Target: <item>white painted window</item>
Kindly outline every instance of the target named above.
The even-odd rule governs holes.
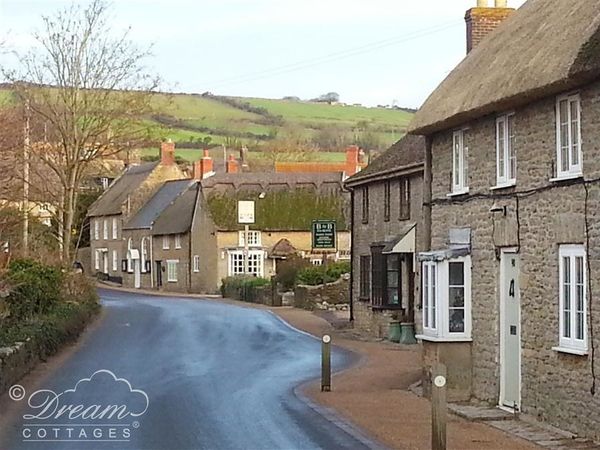
[[[162,246],[163,250],[168,250],[170,247],[170,239],[168,235],[163,235],[162,242]]]
[[[148,238],[146,237],[142,237],[140,246],[141,252],[141,256],[140,254],[141,262],[141,272],[144,273],[146,272],[146,267],[148,259]]]
[[[103,224],[103,239],[105,240],[109,239],[109,228],[108,219],[104,219]]]
[[[587,291],[586,284],[587,276],[586,272],[587,268],[586,253],[583,245],[561,245],[559,249],[559,305],[560,315],[559,319],[560,335],[559,347],[563,349],[568,349],[586,352],[588,348],[587,337]]]
[[[178,281],[177,272],[178,260],[168,260],[166,261],[167,265],[167,281],[170,282],[176,282]]]
[[[127,253],[126,257],[127,261],[126,266],[127,272],[132,273],[133,273],[133,262],[131,257],[132,243],[132,238],[129,238],[127,244]]]
[[[423,311],[423,328],[425,336],[442,339],[471,339],[471,261],[469,256],[438,262],[429,261],[423,262],[422,269],[423,287],[422,291]]]
[[[95,240],[99,240],[100,238],[99,230],[100,226],[100,219],[94,219],[94,238]]]
[[[117,272],[118,270],[118,255],[117,250],[113,250],[112,253],[112,270],[113,272]]]
[[[194,255],[193,258],[193,272],[199,272],[200,270],[200,260],[199,255]]]
[[[250,250],[248,254],[248,274],[260,277],[264,277],[264,251]],[[241,275],[244,274],[244,251],[229,251],[229,276]]]
[[[175,243],[175,249],[181,249],[181,236],[180,234],[176,234],[174,239]]]
[[[103,190],[106,190],[109,186],[109,178],[105,177],[101,177],[100,180],[102,187]]]
[[[582,169],[581,122],[581,108],[579,94],[558,97],[556,107],[557,153],[557,178],[567,178],[582,175]]]
[[[94,266],[96,271],[99,271],[100,269],[100,262],[101,252],[98,250],[95,251]]]
[[[261,231],[250,230],[248,233],[248,247],[260,247],[262,239],[261,238]],[[244,248],[245,244],[245,232],[240,230],[239,235],[239,246]]]
[[[453,168],[452,193],[459,194],[468,192],[468,148],[465,142],[465,130],[460,130],[453,133]]]
[[[514,128],[515,114],[507,114],[497,118],[496,123],[496,136],[497,158],[497,186],[512,185],[516,183],[516,173],[517,163],[515,143],[515,132]]]
[[[112,221],[112,239],[115,240],[118,238],[118,220],[117,218],[113,218]]]

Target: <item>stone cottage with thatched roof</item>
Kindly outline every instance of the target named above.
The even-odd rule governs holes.
[[[351,192],[352,216],[352,268],[351,301],[354,326],[378,337],[388,337],[389,322],[398,319],[414,338],[415,297],[418,290],[418,267],[415,263],[415,252],[422,249],[421,217],[424,149],[425,143],[423,137],[407,135],[393,145],[364,169],[345,181],[345,185]]]
[[[449,396],[455,400],[475,400],[526,413],[578,434],[600,440],[600,318],[595,303],[600,286],[600,2],[572,0],[530,0],[482,39],[431,95],[412,121],[409,133],[426,136],[424,205],[424,220],[431,224],[431,233],[425,239],[427,251],[420,253],[422,275],[421,318],[425,368],[438,360],[448,365]],[[471,20],[482,11],[471,11],[466,16]]]

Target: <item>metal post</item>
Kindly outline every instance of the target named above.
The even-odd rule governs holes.
[[[248,240],[249,234],[249,226],[247,223],[244,228],[244,274],[247,275],[249,274],[249,244]]]
[[[432,417],[432,450],[446,450],[446,431],[447,411],[446,398],[447,370],[446,366],[440,363],[436,363],[432,369],[432,375],[431,379],[432,383],[431,393]]]
[[[331,337],[328,335],[324,335],[322,338],[322,366],[321,389],[322,392],[329,392],[331,389]]]

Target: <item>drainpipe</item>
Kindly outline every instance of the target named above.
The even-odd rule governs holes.
[[[350,299],[350,322],[354,322],[354,307],[353,309],[354,301],[353,295],[354,289],[353,290],[354,276],[354,270],[355,250],[354,227],[354,219],[355,207],[354,202],[355,198],[353,189],[350,189],[351,203],[351,217],[350,221],[351,233],[350,237],[351,241],[351,259],[350,282],[350,293],[349,291]]]
[[[432,198],[432,140],[431,136],[426,136],[425,155],[424,177],[423,196],[423,241],[424,251],[431,251],[431,237],[432,215],[432,208],[431,204]]]
[[[153,236],[150,232],[149,236],[150,246],[150,271],[151,289],[155,288],[154,287],[154,271],[153,250]]]

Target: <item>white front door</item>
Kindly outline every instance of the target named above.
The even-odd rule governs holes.
[[[521,344],[520,301],[519,282],[520,258],[517,253],[509,251],[502,251],[500,266],[500,349],[501,355],[500,406],[508,407],[515,410],[520,410],[521,372]]]
[[[141,286],[141,271],[140,260],[138,259],[133,259],[134,280],[134,287],[136,288],[140,288]]]

